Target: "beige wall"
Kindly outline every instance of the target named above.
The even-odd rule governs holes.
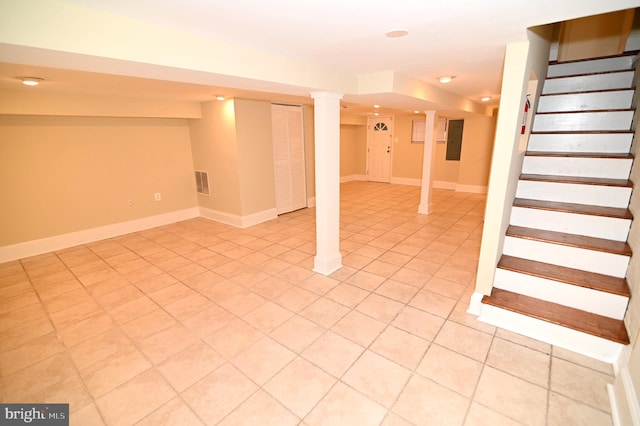
[[[434,152],[434,159],[433,180],[439,183],[444,183],[451,184],[453,189],[457,183],[460,166],[460,161],[446,160],[446,143],[438,143],[436,140]],[[466,131],[466,122],[463,131],[463,136]],[[463,150],[464,148],[464,142],[463,144]]]
[[[239,166],[239,177],[241,205],[241,214],[246,215],[263,211],[274,208],[276,204],[275,195],[271,105],[270,102],[235,99],[235,117]]]
[[[446,144],[437,144],[434,153],[434,173],[433,180],[450,183],[454,187],[460,185],[484,187],[488,186],[488,180],[495,127],[495,117],[471,116],[466,118],[463,139],[461,161],[446,161]],[[422,176],[422,167],[424,144],[411,144],[412,121],[423,117],[416,115],[400,115],[394,117],[394,139],[392,161],[392,178],[420,180]],[[341,156],[340,173],[341,177],[366,174],[366,141],[367,133],[366,126],[352,120],[341,120]]]
[[[240,192],[239,162],[236,135],[235,112],[235,99],[229,99],[224,101],[213,101],[202,104],[202,119],[189,121],[194,169],[208,172],[209,180],[210,196],[198,195],[198,204],[202,207],[221,212],[237,215],[242,215],[242,210]]]
[[[393,151],[392,176],[398,178],[421,179],[424,144],[411,144],[412,124],[412,120],[420,118],[424,120],[424,116],[411,115],[401,116],[395,116],[394,132],[395,132],[394,138]]]
[[[0,116],[0,195],[2,202],[0,213],[0,246],[9,245],[141,218],[196,206],[188,123],[181,119],[95,118],[71,117]],[[154,201],[155,192],[161,192],[162,201]],[[133,196],[134,204],[130,207],[126,199]]]
[[[488,186],[489,175],[491,163],[491,156],[493,149],[493,143],[495,131],[495,117],[474,116],[465,118],[464,125],[460,165],[457,178],[458,185],[476,187],[484,187]]]
[[[340,177],[363,175],[366,175],[366,126],[358,125],[348,125],[342,124],[340,127]]]
[[[271,102],[241,99],[228,99],[222,102],[218,101],[207,102],[202,105],[202,119],[190,120],[191,140],[195,169],[209,172],[210,196],[198,195],[199,206],[219,212],[239,216],[245,216],[266,211],[275,208],[275,185],[274,181]],[[313,110],[307,107],[303,107],[307,185],[307,197],[312,197],[314,193],[313,140]]]

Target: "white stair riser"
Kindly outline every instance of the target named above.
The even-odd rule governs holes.
[[[482,304],[481,312],[477,319],[483,322],[517,333],[593,358],[609,363],[617,362],[624,345],[548,322],[486,304]]]
[[[583,177],[591,177],[617,179],[628,179],[632,164],[632,159],[598,158],[554,157],[530,156],[525,156],[523,163],[522,173],[527,174],[552,175]]]
[[[629,257],[610,253],[596,251],[550,243],[507,236],[505,239],[503,254],[561,266],[623,278],[626,274],[627,267],[629,262]]]
[[[633,79],[633,71],[626,71],[624,72],[619,72],[603,74],[587,75],[549,79],[544,82],[542,94],[565,93],[583,91],[608,90],[613,89],[624,89],[632,87]]]
[[[538,101],[537,112],[577,111],[600,110],[625,109],[630,108],[633,96],[633,90],[626,90],[624,91],[582,93],[541,96]]]
[[[574,62],[553,64],[549,66],[548,70],[547,77],[552,77],[602,72],[630,69],[632,65],[634,57],[629,55],[615,58],[609,58],[587,61]]]
[[[525,180],[519,180],[516,192],[516,197],[520,198],[582,204],[610,207],[627,208],[629,204],[632,188],[626,187],[618,187],[595,185],[567,184],[563,183],[531,181]]]
[[[520,294],[608,317],[620,320],[624,318],[628,302],[627,297],[569,284],[498,268],[494,280],[494,287]]]
[[[633,111],[627,111],[587,112],[537,114],[534,118],[532,131],[544,132],[545,131],[605,131],[628,130],[631,128],[631,124],[633,117]]]
[[[610,134],[602,133],[581,134],[566,133],[568,134],[531,134],[529,140],[527,150],[532,151],[563,152],[592,152],[615,153],[629,153],[633,137],[633,133],[614,133]]]
[[[509,224],[517,226],[587,236],[625,242],[627,238],[631,223],[631,219],[624,219],[553,211],[531,208],[513,207]]]

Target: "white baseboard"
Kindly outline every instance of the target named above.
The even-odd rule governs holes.
[[[340,178],[340,182],[342,183],[354,181],[366,181],[366,175],[349,175],[345,176],[341,176]]]
[[[628,345],[623,349],[614,366],[616,377],[613,385],[608,386],[612,415],[614,421],[614,425],[627,425],[640,426],[640,403],[638,397],[629,369],[630,357],[631,359],[632,346]]]
[[[427,214],[427,215],[432,213],[434,208],[433,205],[433,203],[420,203],[418,207],[418,213],[421,214]]]
[[[434,181],[432,182],[432,186],[433,188],[442,189],[446,189],[455,190],[457,185],[457,183],[455,182],[441,181]]]
[[[489,191],[487,186],[469,185],[460,184],[456,182],[442,181],[433,181],[432,186],[433,188],[454,190],[457,192],[463,192],[472,193],[485,194]]]
[[[246,228],[252,226],[277,218],[277,210],[274,208],[266,210],[245,216],[241,216],[218,211],[201,207],[199,209],[200,216],[218,222],[240,228]]]
[[[391,177],[390,182],[392,184],[396,184],[414,186],[421,186],[422,182],[421,179],[409,178],[395,177]]]
[[[186,209],[152,216],[119,223],[101,226],[85,230],[78,231],[0,247],[0,263],[11,261],[89,243],[96,241],[115,237],[177,222],[194,218],[199,216],[198,207]]]
[[[483,194],[487,194],[488,190],[487,186],[465,185],[460,184],[456,184],[455,188],[456,192],[463,192],[472,193]]]
[[[484,295],[484,294],[476,292],[475,292],[471,295],[470,299],[469,306],[466,312],[472,314],[476,316],[479,316],[481,312],[482,308],[482,299]]]

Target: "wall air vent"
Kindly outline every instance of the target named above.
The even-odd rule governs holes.
[[[197,188],[197,193],[204,195],[210,195],[209,186],[208,176],[207,172],[203,171],[195,171],[196,184]]]

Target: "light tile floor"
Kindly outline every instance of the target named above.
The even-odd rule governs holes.
[[[341,185],[341,245],[344,267],[329,277],[312,273],[315,234],[314,209],[304,209],[248,229],[237,229],[200,218],[0,265],[0,368],[3,402],[70,402],[71,425],[165,425],[231,424],[438,425],[611,425],[606,385],[613,381],[611,366],[484,324],[465,312],[473,288],[482,228],[485,196],[435,189],[432,215],[418,215],[419,187],[355,182]]]

